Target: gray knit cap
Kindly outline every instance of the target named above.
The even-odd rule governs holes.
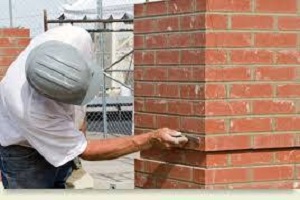
[[[48,41],[34,48],[28,56],[26,63],[26,76],[29,83],[38,93],[56,101],[69,104],[80,105],[86,104],[94,98],[99,92],[103,84],[103,71],[90,62],[86,61],[76,48],[63,42],[53,41]]]

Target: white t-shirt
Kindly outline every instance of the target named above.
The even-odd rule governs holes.
[[[5,76],[0,83],[0,143],[2,146],[17,145],[29,146],[34,148],[50,163],[55,167],[60,166],[75,158],[85,150],[87,143],[83,133],[78,130],[75,123],[75,106],[56,102],[38,94],[34,89],[30,87],[26,79],[25,72],[25,63],[28,55],[31,50],[38,45],[46,41],[53,40],[57,40],[71,45],[78,49],[86,59],[92,59],[92,40],[90,36],[84,29],[67,25],[62,27],[54,28],[34,38],[29,45],[10,66]]]

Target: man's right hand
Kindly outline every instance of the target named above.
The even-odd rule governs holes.
[[[152,132],[152,137],[150,138],[150,142],[152,145],[153,146],[157,146],[161,148],[168,148],[166,149],[179,147],[177,148],[182,147],[188,142],[188,139],[184,136],[182,136],[180,132],[166,128],[161,128],[163,129],[159,129]]]

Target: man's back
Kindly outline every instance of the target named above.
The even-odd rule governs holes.
[[[86,140],[81,132],[77,131],[74,125],[74,106],[57,102],[38,94],[27,82],[25,72],[25,65],[28,55],[33,48],[47,41],[52,40],[60,41],[71,45],[77,49],[83,56],[87,60],[92,59],[92,41],[88,33],[83,29],[71,26],[63,26],[51,30],[33,39],[29,45],[12,64],[8,70],[6,75],[1,82],[0,87],[0,144],[3,146],[16,145],[29,146],[33,147],[51,163],[55,166],[61,165],[71,160],[83,151],[86,145]]]

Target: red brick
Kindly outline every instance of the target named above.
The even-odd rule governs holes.
[[[237,135],[219,136],[213,135],[215,136],[206,137],[205,144],[205,150],[208,151],[215,151],[232,150],[247,149],[251,148],[251,140],[250,136],[244,135]]]
[[[0,66],[10,66],[12,63],[16,58],[15,56],[8,56],[10,57],[4,56],[6,57],[0,57]]]
[[[196,11],[206,11],[206,7],[207,1],[205,0],[196,0]]]
[[[267,181],[278,180],[282,180],[293,179],[294,172],[293,171],[293,166],[265,166],[263,167],[256,167],[252,169],[253,171],[253,180],[256,181]]]
[[[182,50],[181,53],[181,64],[204,64],[205,62],[205,52],[202,50]]]
[[[185,117],[181,118],[181,130],[187,132],[201,134],[199,133],[204,133],[205,126],[203,118],[198,118]]]
[[[135,35],[134,38],[134,49],[141,49],[145,47],[144,44],[144,36],[139,36]]]
[[[263,183],[257,182],[249,183],[237,184],[231,185],[230,184],[229,189],[264,189],[293,189],[293,181],[285,181],[281,182],[269,182],[265,183],[264,181]]]
[[[166,2],[162,1],[164,2],[147,2],[149,3],[145,4],[146,6],[145,13],[146,11],[146,16],[161,15],[163,15],[167,14],[167,6]]]
[[[205,102],[203,101],[196,101],[198,102],[194,102],[193,105],[193,115],[198,116],[203,116],[205,113]]]
[[[168,80],[171,81],[189,81],[193,79],[193,68],[189,67],[172,67],[168,69]]]
[[[171,0],[173,1],[168,1],[169,9],[169,13],[173,14],[176,13],[185,13],[194,11],[195,5],[195,1],[193,0],[184,0],[186,1],[178,0]]]
[[[296,142],[295,146],[297,147],[300,147],[300,134],[296,134],[295,137],[295,144]]]
[[[193,70],[192,78],[189,80],[193,81],[202,82],[205,80],[205,67],[203,66],[197,66],[199,67],[194,67]]]
[[[135,125],[134,130],[134,135],[138,135],[143,134],[149,132],[149,131],[141,128],[137,128]]]
[[[182,53],[181,64],[205,64],[203,63],[210,64],[225,64],[226,62],[226,56],[225,51],[221,50],[206,50],[205,52],[202,50],[182,50]]]
[[[193,40],[192,45],[189,46],[194,47],[205,47],[206,45],[206,33],[204,32],[195,32],[197,33],[193,33],[191,36],[192,40]]]
[[[156,188],[156,181],[153,176],[147,174],[136,172],[135,171],[135,176],[134,185],[139,188],[146,188],[151,189],[152,187],[152,189]]]
[[[180,51],[171,50],[168,50],[164,51],[157,51],[156,54],[156,64],[160,65],[164,65],[179,64],[180,62]]]
[[[208,14],[210,13],[206,14],[205,21],[205,28],[208,29],[216,30],[217,29],[226,29],[228,24],[227,16],[226,15],[216,14]]]
[[[255,46],[260,47],[296,47],[297,45],[297,34],[295,33],[275,33],[277,34],[271,33],[256,33],[255,36]]]
[[[11,42],[9,39],[10,38],[0,38],[0,47],[9,47],[13,46],[12,40]]]
[[[168,104],[168,110],[167,112],[171,114],[186,115],[186,116],[194,114],[193,113],[193,102],[178,100],[174,100],[176,101],[169,101]]]
[[[15,44],[16,46],[21,47],[27,47],[28,46],[30,42],[30,38],[18,38],[17,40],[16,38]]]
[[[144,10],[145,7],[143,6],[146,4],[134,4],[134,14],[135,18],[141,17],[142,15],[143,17],[145,13]]]
[[[224,133],[226,132],[226,128],[225,121],[224,119],[207,119],[206,117],[205,122],[205,134],[213,134]]]
[[[279,30],[300,30],[300,17],[292,16],[294,17],[283,16],[279,16],[278,19],[278,26]]]
[[[134,61],[135,65],[153,65],[155,61],[155,52],[149,51],[135,51],[134,54]]]
[[[145,101],[146,100],[142,99],[135,98],[134,101],[134,109],[136,112],[143,111],[144,111],[144,107]]]
[[[192,39],[193,39],[190,33],[173,33],[175,34],[170,34],[166,40],[162,42],[168,42],[168,47],[176,48],[177,47],[190,47],[193,43]]]
[[[160,81],[167,80],[168,73],[168,69],[167,68],[155,67],[151,67],[147,68],[144,68],[143,80],[156,81]]]
[[[226,153],[211,153],[206,155],[206,167],[222,167],[227,166],[227,161],[228,157]]]
[[[244,67],[230,67],[222,68],[218,67],[207,66],[205,70],[205,75],[206,81],[237,81],[241,80],[242,81],[251,79],[251,72],[250,68]]]
[[[205,169],[203,168],[194,168],[193,176],[194,178],[194,182],[200,184],[198,183],[203,184],[205,183],[205,174],[206,176],[205,171]]]
[[[275,120],[276,126],[276,130],[279,131],[299,131],[300,129],[300,117],[296,116],[292,116],[290,117],[284,117],[276,118]]]
[[[256,152],[252,151],[254,152],[233,153],[231,155],[231,165],[236,166],[243,166],[254,165],[271,164],[273,160],[273,153],[271,152]]]
[[[180,17],[181,25],[181,30],[200,30],[205,28],[205,15],[201,13],[202,14],[185,15]]]
[[[205,98],[208,99],[222,99],[226,97],[226,89],[224,84],[206,84],[205,87]]]
[[[300,163],[300,150],[298,149],[293,149],[291,150],[284,150],[275,152],[275,163],[285,164],[286,163]]]
[[[230,132],[259,132],[270,131],[272,130],[272,126],[271,119],[269,118],[244,118],[240,119],[231,119],[230,130]]]
[[[190,150],[184,149],[185,153],[184,158],[184,163],[182,164],[188,165],[201,167],[205,167],[206,166],[206,162],[207,154],[205,152]]]
[[[135,159],[134,160],[134,170],[137,171],[142,172],[146,172],[145,165],[143,160]]]
[[[163,189],[199,189],[200,186],[196,184],[189,182],[184,182],[176,180],[169,179],[165,178],[166,179],[158,178],[156,188]]]
[[[186,181],[190,181],[191,183],[193,176],[193,168],[188,166],[184,166],[171,164],[167,164],[158,162],[151,162],[151,161],[147,163],[149,166],[149,173],[150,173],[154,176],[162,177],[166,177],[174,179]]]
[[[247,47],[251,46],[251,34],[249,33],[231,33],[223,32],[219,32],[217,33],[207,33],[206,36],[206,46],[209,47]]]
[[[165,113],[167,110],[167,102],[165,100],[151,99],[146,99],[144,104],[145,110],[146,112],[155,113]]]
[[[295,104],[293,101],[287,100],[277,100],[271,101],[273,100],[257,100],[252,103],[252,106],[253,114],[288,114],[295,113]]]
[[[11,28],[3,28],[5,29],[0,29],[0,36],[3,37],[15,37],[13,38],[20,37],[29,37],[30,33],[29,29],[25,29]]]
[[[3,75],[4,76],[6,73],[9,67],[9,65],[5,66],[0,66],[0,75],[1,79]]]
[[[134,33],[148,33],[155,32],[156,30],[156,24],[157,24],[156,20],[150,19],[139,19],[134,21]]]
[[[154,96],[155,92],[155,86],[151,83],[135,82],[135,88],[134,86],[135,96]]]
[[[179,29],[179,17],[167,16],[169,17],[163,17],[158,19],[157,22],[157,31],[160,32],[167,32],[178,31]]]
[[[249,181],[248,173],[248,169],[246,168],[222,168],[218,169],[206,170],[205,175],[206,184],[218,184],[227,183],[225,184],[232,183],[245,182]]]
[[[136,67],[134,70],[134,79],[135,81],[142,80],[143,80],[143,76],[144,70],[141,68]]]
[[[297,174],[297,178],[299,181],[300,177],[300,165],[298,165],[296,166]],[[299,185],[298,188],[299,190]]]
[[[289,13],[293,13],[297,12],[297,0],[283,0],[285,1],[279,0],[257,0],[256,3],[256,11],[267,12]]]
[[[285,49],[287,50],[282,50],[277,52],[276,55],[276,63],[281,64],[300,64],[300,51],[295,49]]]
[[[149,35],[145,36],[145,45],[147,49],[158,48],[163,48],[167,47],[167,37],[168,39],[167,35],[163,34],[158,34],[160,35]]]
[[[242,115],[246,115],[249,111],[249,103],[245,101],[233,101],[229,102],[225,101],[207,101],[206,103],[205,110],[206,116],[223,116]]]
[[[283,133],[285,134],[271,134],[255,135],[254,138],[254,148],[271,148],[288,147],[293,147],[294,145],[294,134],[288,134]]]
[[[267,67],[257,67],[254,72],[255,76],[255,80],[267,80],[282,81],[295,80],[297,77],[297,68],[295,67],[288,67],[290,66],[282,67],[273,67],[269,66]]]
[[[180,128],[180,118],[177,116],[162,116],[158,115],[156,121],[157,119],[157,128],[168,128],[176,130],[179,130]]]
[[[208,0],[207,3],[207,10],[210,11],[231,11],[235,12],[244,11],[251,11],[251,0]]]
[[[18,48],[0,48],[0,56],[18,56],[23,50],[24,49]]]
[[[300,84],[281,84],[283,85],[278,85],[277,90],[277,96],[280,97],[300,97]]]
[[[273,53],[272,51],[264,50],[232,50],[231,53],[231,62],[234,64],[271,64],[273,61]]]
[[[175,164],[181,164],[190,165],[194,165],[199,162],[195,161],[197,160],[191,161],[193,160],[187,160],[186,157],[190,154],[191,150],[183,149],[174,149],[176,148],[170,149],[162,149],[160,148],[154,147],[152,148],[147,150],[143,150],[140,155],[143,158],[150,160],[160,161]]]
[[[205,0],[206,1],[200,0],[196,0],[196,11],[206,11],[206,9],[207,1]]]
[[[203,85],[195,84],[193,85],[181,85],[180,88],[180,97],[183,99],[195,99],[199,100],[204,99],[204,90]]]
[[[149,128],[154,128],[156,127],[155,123],[156,125],[156,119],[154,115],[142,113],[135,113],[135,117],[134,122],[135,120],[135,125],[136,127]]]
[[[233,15],[231,18],[232,23],[231,24],[232,29],[257,29],[261,30],[268,29],[273,29],[273,25],[274,21],[272,16],[268,16],[252,15]]]
[[[156,96],[163,97],[178,98],[180,95],[180,87],[176,84],[167,84],[161,83],[157,85],[157,91]]]
[[[235,98],[247,98],[266,97],[272,97],[272,85],[268,84],[235,84],[231,86],[230,95],[230,97]]]
[[[205,64],[224,64],[228,61],[226,61],[226,58],[227,60],[225,51],[221,50],[206,50],[205,53]]]

